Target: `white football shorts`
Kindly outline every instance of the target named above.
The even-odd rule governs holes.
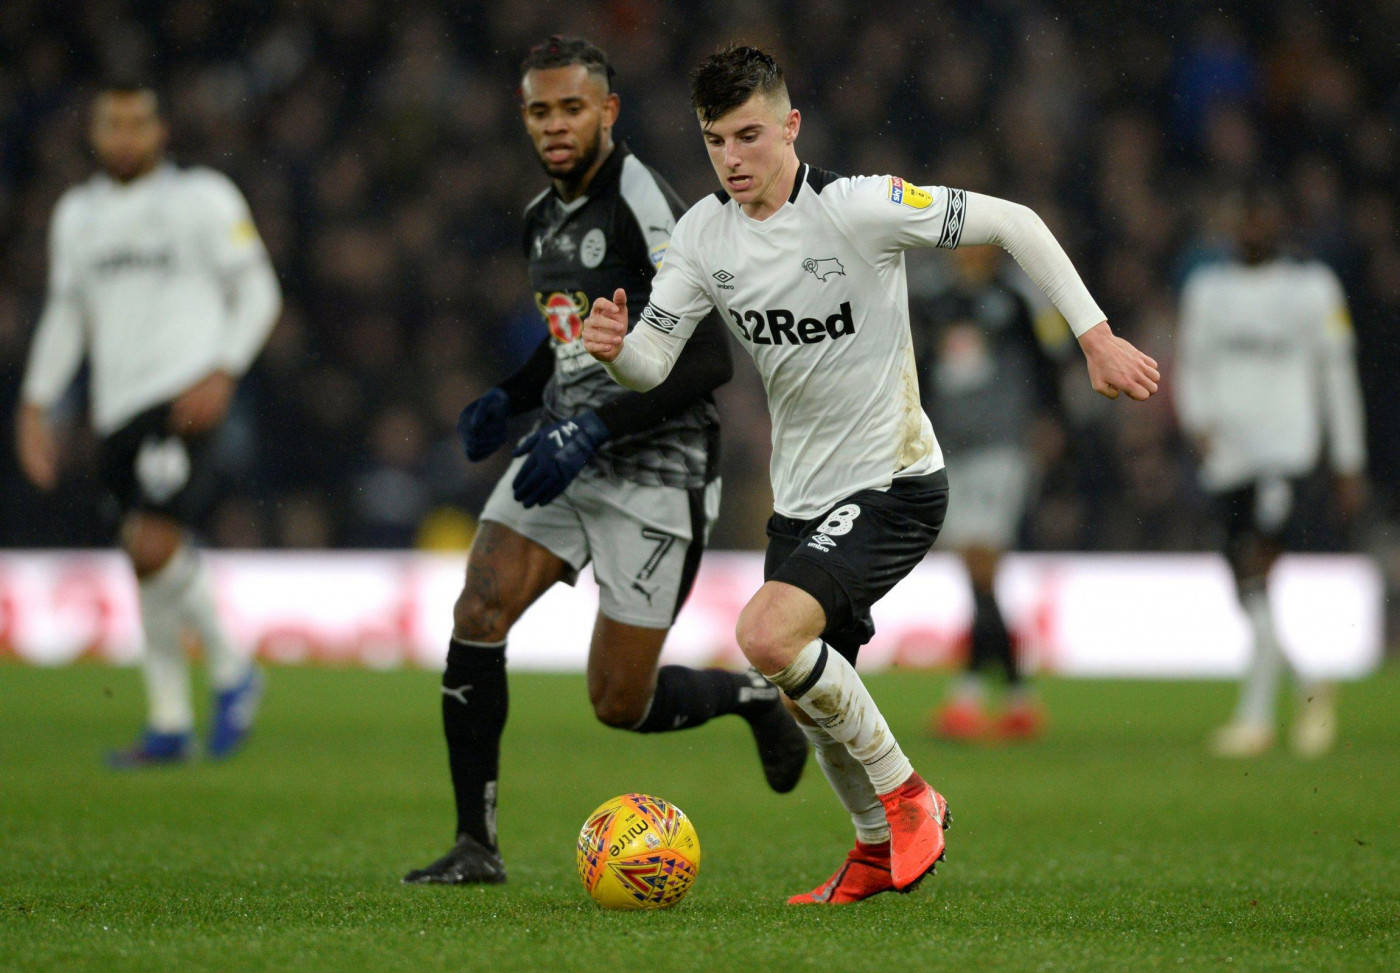
[[[938,549],[955,550],[973,546],[983,546],[1007,551],[1014,546],[1028,498],[1031,476],[1031,465],[1027,451],[1019,447],[991,447],[947,456],[947,471],[950,485],[948,510],[938,542]]]
[[[495,521],[544,547],[572,567],[571,585],[583,567],[591,562],[600,593],[600,612],[617,622],[647,628],[669,628],[690,590],[711,527],[719,512],[721,485],[718,478],[702,488],[691,489],[637,484],[616,478],[578,477],[551,503],[526,509],[513,496],[512,483],[526,457],[517,457],[505,472],[486,503],[480,519]]]

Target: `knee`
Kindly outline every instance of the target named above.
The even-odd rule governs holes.
[[[975,548],[964,553],[964,560],[973,589],[980,594],[993,593],[999,558],[997,552],[988,548]]]
[[[510,607],[502,603],[501,599],[467,585],[460,593],[453,606],[453,635],[459,639],[477,642],[499,642],[505,640],[515,619]]]
[[[596,718],[606,726],[621,729],[634,729],[646,717],[651,699],[652,689],[634,687],[612,680],[590,687],[590,700]]]
[[[750,604],[741,613],[736,626],[736,639],[745,657],[761,674],[772,675],[788,665],[805,643],[795,637],[794,633],[772,613]]]
[[[1273,565],[1278,556],[1279,550],[1261,539],[1251,537],[1232,545],[1227,551],[1227,558],[1238,589],[1242,594],[1264,587]]]
[[[183,532],[179,525],[160,518],[137,515],[124,522],[121,533],[122,546],[129,558],[138,579],[143,579],[155,574],[167,565],[183,543]]]

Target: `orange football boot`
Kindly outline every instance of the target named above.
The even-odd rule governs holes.
[[[855,848],[848,853],[844,862],[829,879],[810,892],[796,895],[788,899],[788,904],[851,904],[883,892],[896,891],[890,869],[890,845],[888,841],[877,844],[868,844],[857,841]]]
[[[914,772],[899,788],[890,793],[879,795],[891,832],[891,878],[896,890],[909,891],[927,874],[932,872],[937,862],[945,856],[945,832],[951,821],[946,800]]]
[[[992,723],[984,713],[980,703],[975,700],[965,699],[956,699],[947,703],[936,712],[931,720],[930,731],[934,736],[945,740],[965,742],[978,740],[986,736],[992,729]]]
[[[997,722],[997,730],[999,737],[1005,740],[1028,740],[1038,737],[1044,732],[1046,720],[1044,712],[1034,701],[1022,700],[1011,704]]]

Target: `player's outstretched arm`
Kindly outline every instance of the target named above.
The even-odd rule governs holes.
[[[1074,268],[1067,254],[1037,214],[1026,206],[995,197],[968,192],[960,244],[994,244],[1006,250],[1053,303],[1075,333],[1086,356],[1092,388],[1111,399],[1123,391],[1136,400],[1144,400],[1157,391],[1160,376],[1155,361],[1112,332],[1103,313]]]
[[[1121,391],[1134,400],[1145,400],[1158,391],[1160,376],[1156,361],[1139,350],[1129,342],[1113,334],[1106,320],[1084,331],[1078,339],[1086,358],[1091,384],[1094,390],[1111,399],[1116,399]]]

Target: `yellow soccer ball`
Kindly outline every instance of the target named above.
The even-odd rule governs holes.
[[[700,847],[697,832],[688,817],[675,805],[657,797],[630,792],[605,801],[586,819],[577,841],[577,866],[582,885],[595,902],[606,908],[635,910],[668,908],[676,903],[689,891],[698,874]]]

